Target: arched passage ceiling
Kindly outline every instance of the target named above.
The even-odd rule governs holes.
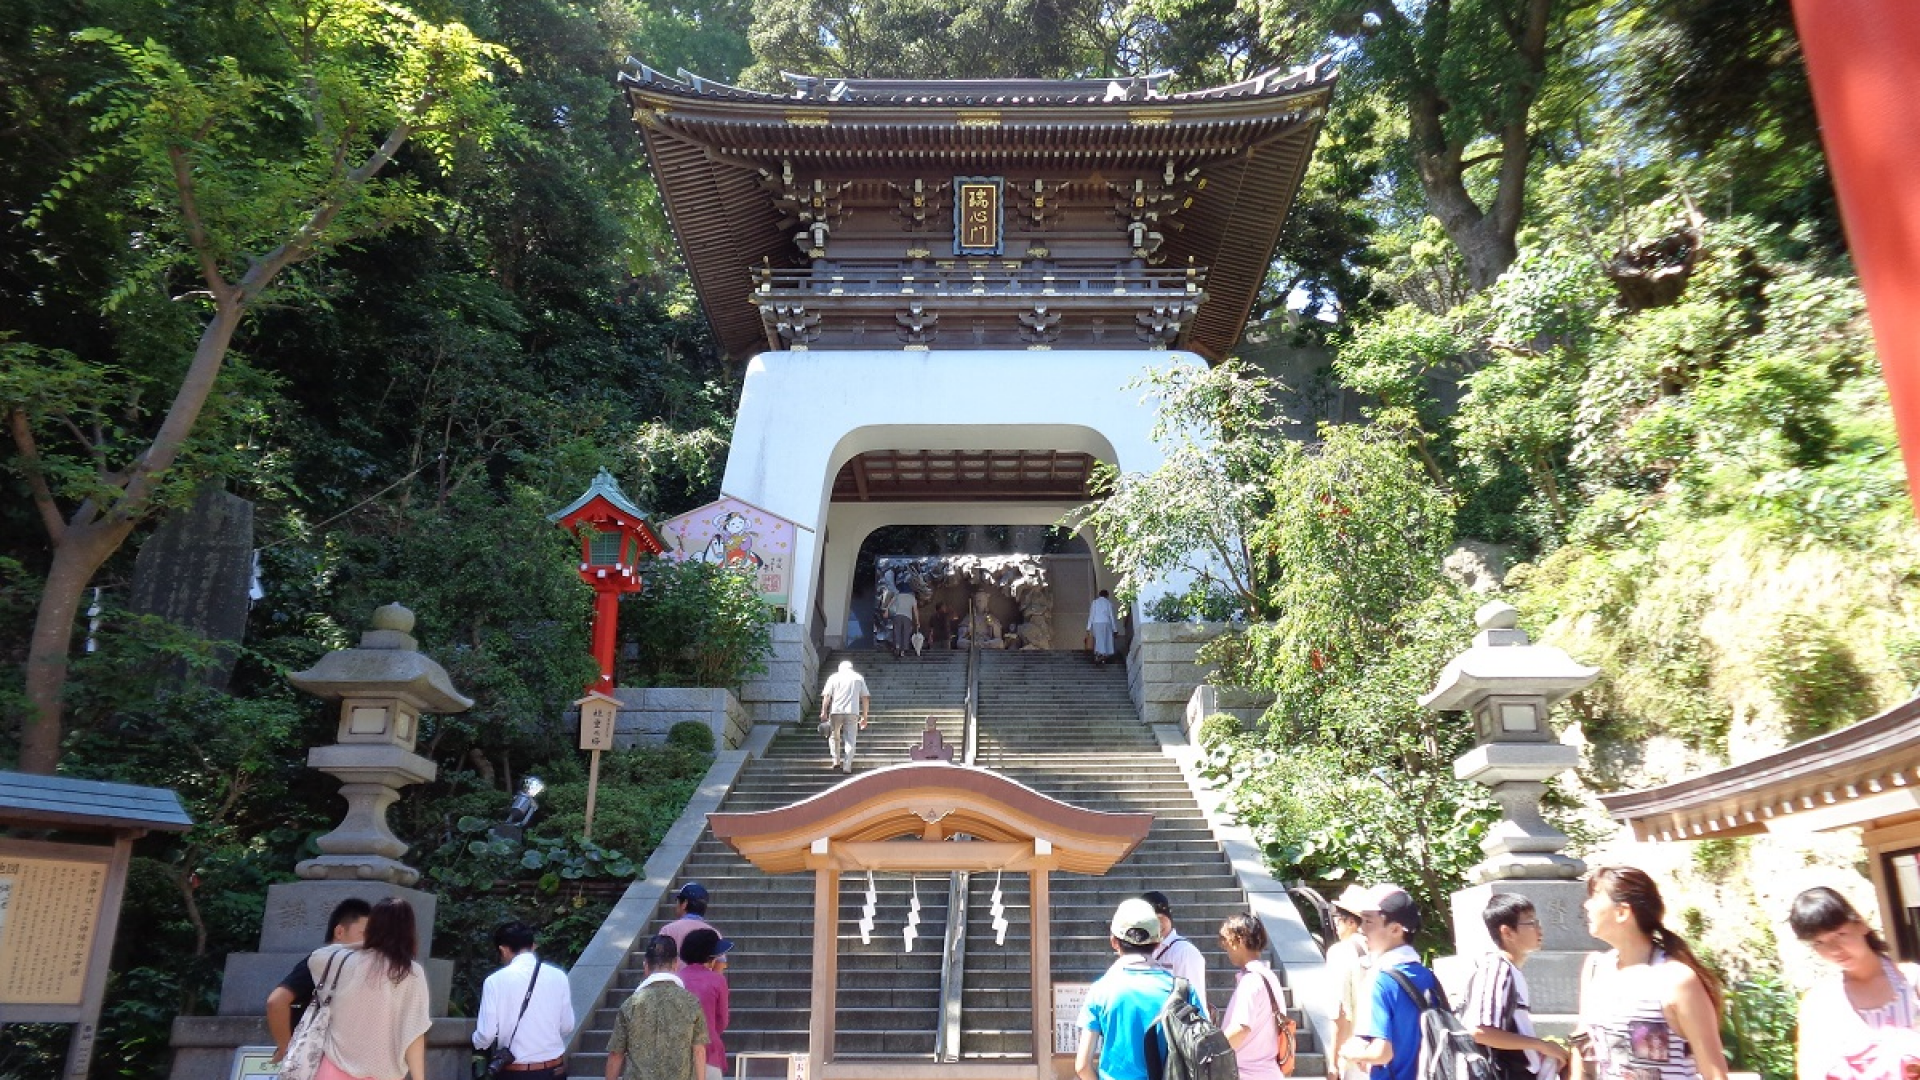
[[[1039,501],[1081,503],[1089,499],[1093,455],[1078,451],[1035,450],[884,449],[861,452],[843,464],[832,483],[833,502]]]

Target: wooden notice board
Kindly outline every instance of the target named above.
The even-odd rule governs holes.
[[[114,851],[110,848],[0,839],[0,1017],[26,1019],[26,1013],[15,1007],[30,1007],[34,1019],[58,1022],[77,1022],[85,998],[90,962],[101,941],[100,930]]]

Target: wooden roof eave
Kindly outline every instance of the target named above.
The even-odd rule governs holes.
[[[764,872],[774,874],[806,870],[820,840],[832,845],[855,845],[864,857],[889,841],[910,835],[934,842],[962,833],[989,844],[1024,845],[1043,840],[1050,868],[1089,874],[1102,874],[1134,850],[1152,827],[1152,814],[1097,812],[1055,800],[990,770],[939,762],[915,762],[863,773],[792,806],[766,811],[708,814],[711,831]],[[899,865],[932,869],[927,853],[902,848]]]
[[[1766,831],[1840,828],[1890,816],[1920,812],[1920,696],[1869,719],[1749,761],[1649,789],[1600,797],[1611,816],[1632,828],[1640,840],[1667,840],[1746,835]]]

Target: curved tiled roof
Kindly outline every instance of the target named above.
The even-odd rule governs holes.
[[[1159,173],[1171,162],[1204,169],[1209,190],[1184,209],[1156,265],[1198,268],[1206,277],[1205,299],[1175,346],[1220,359],[1237,341],[1263,281],[1331,97],[1334,76],[1320,65],[1264,72],[1232,84],[1174,93],[1165,74],[1113,80],[863,80],[789,76],[789,95],[745,89],[680,72],[677,78],[635,61],[621,79],[696,290],[725,351],[740,359],[771,346],[746,287],[753,271],[801,266],[790,228],[772,207],[762,178],[789,163],[798,173],[852,183],[893,176],[1004,175],[1104,183],[1110,178]]]

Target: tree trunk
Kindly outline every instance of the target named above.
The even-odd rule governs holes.
[[[37,611],[27,664],[26,689],[31,713],[23,724],[20,770],[50,776],[58,764],[64,728],[63,692],[69,669],[73,630],[81,600],[96,571],[113,555],[152,506],[153,489],[160,475],[173,465],[214,386],[243,311],[238,295],[218,297],[214,315],[203,331],[192,362],[156,436],[130,470],[121,496],[103,513],[90,500],[79,507],[53,545],[54,557]]]
[[[23,725],[19,769],[30,774],[52,775],[58,763],[63,733],[63,692],[69,668],[73,632],[84,594],[94,575],[131,532],[131,523],[95,521],[84,525],[70,525],[56,547],[37,611],[26,667],[26,693],[31,711]]]

